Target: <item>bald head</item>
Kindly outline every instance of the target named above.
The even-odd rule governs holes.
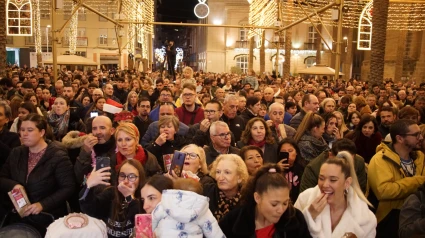
[[[273,101],[274,95],[274,90],[272,88],[268,87],[264,89],[264,99],[268,102],[269,102]]]
[[[283,104],[279,103],[274,103],[269,106],[269,114],[270,120],[272,120],[274,124],[279,124],[283,123],[285,111]]]
[[[98,116],[93,119],[92,124],[92,135],[98,138],[98,144],[103,144],[110,140],[110,139],[114,133],[115,129],[112,126],[112,122],[110,118],[106,116]]]

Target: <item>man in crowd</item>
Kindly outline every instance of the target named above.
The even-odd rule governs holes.
[[[119,103],[121,103],[120,99],[113,95],[114,91],[113,85],[109,83],[106,83],[103,88],[103,91],[105,99],[111,99]]]
[[[214,99],[220,102],[223,102],[225,95],[225,90],[221,88],[217,88],[215,92],[215,96]]]
[[[373,112],[378,109],[377,105],[376,104],[377,100],[376,95],[372,94],[369,94],[366,99],[367,104],[371,110]]]
[[[159,105],[162,103],[173,103],[173,94],[170,88],[163,88],[160,92],[160,94],[157,105],[155,105],[153,109],[150,113],[149,116],[152,121],[158,121],[159,119]]]
[[[392,143],[388,144],[382,143],[377,147],[376,153],[372,158],[368,167],[368,181],[370,189],[369,201],[373,204],[376,211],[376,216],[378,224],[377,229],[377,237],[394,237],[394,234],[398,234],[398,222],[400,209],[407,197],[415,192],[425,181],[424,159],[424,155],[420,150],[423,139],[419,126],[412,120],[401,119],[394,122],[390,128],[390,132]]]
[[[79,118],[83,120],[84,120],[85,115],[84,114],[84,109],[82,104],[77,100],[75,100],[75,93],[74,89],[70,83],[66,83],[63,88],[63,96],[69,99],[69,107],[71,114],[70,116],[73,118]],[[74,121],[76,120],[71,120]]]
[[[388,106],[386,107],[382,107],[380,113],[381,123],[378,128],[378,129],[381,134],[382,138],[384,138],[388,135],[390,130],[390,126],[394,123],[397,117],[398,116],[394,113],[394,109],[392,107]]]
[[[420,113],[421,117],[420,122],[423,124],[425,124],[425,97],[419,96],[417,96],[414,101],[414,106]]]
[[[315,95],[311,94],[305,94],[302,99],[302,106],[303,106],[300,112],[295,115],[291,120],[290,122],[290,126],[295,129],[299,129],[298,128],[307,112],[318,112],[319,107],[319,103],[318,99]]]
[[[183,103],[181,107],[176,108],[176,114],[178,117],[180,121],[189,126],[198,123],[202,121],[204,117],[204,112],[201,106],[195,103],[196,95],[196,86],[192,84],[188,83],[187,83],[182,86],[184,87],[183,88],[182,93]]]
[[[62,96],[63,91],[64,83],[62,80],[57,80],[55,84],[55,95],[53,96],[57,97]]]
[[[240,150],[238,148],[231,146],[231,132],[228,126],[225,122],[220,121],[216,121],[211,124],[210,131],[210,138],[211,142],[209,146],[203,147],[206,155],[206,159],[207,165],[210,165],[219,155],[224,154],[235,154],[239,155]]]
[[[279,103],[274,103],[269,106],[268,114],[270,118],[267,122],[272,132],[274,137],[277,139],[276,142],[280,141],[285,138],[292,138],[296,135],[296,130],[293,128],[287,125],[283,124],[285,113],[285,108],[283,104]]]
[[[233,133],[235,137],[236,142],[240,140],[242,133],[245,128],[245,124],[243,119],[239,116],[237,114],[238,107],[239,103],[238,98],[239,100],[239,97],[234,95],[227,95],[224,101],[223,108],[223,115],[221,116],[221,120],[225,122]]]
[[[300,193],[306,190],[306,189],[315,187],[318,183],[319,175],[321,166],[326,160],[330,158],[334,158],[338,153],[342,151],[346,151],[350,153],[353,157],[354,161],[354,167],[360,187],[364,193],[366,191],[367,183],[367,178],[364,159],[361,156],[357,155],[356,156],[357,150],[355,143],[351,140],[344,138],[336,140],[333,144],[331,151],[326,151],[322,152],[319,156],[309,162],[305,169],[302,177],[299,191]]]
[[[125,90],[124,85],[124,78],[119,78],[118,77],[117,82],[114,86],[114,91],[113,95],[118,98],[120,103],[122,104],[126,103],[127,99],[128,92]]]
[[[150,97],[151,101],[151,105],[155,105],[160,95],[160,93],[164,87],[164,80],[160,78],[156,80],[155,83],[156,88],[155,88],[153,93]]]
[[[266,105],[268,109],[269,107],[273,102],[274,104],[274,92],[272,88],[270,87],[268,87],[264,89],[264,93],[263,98],[261,101],[261,103]]]
[[[142,146],[146,146],[151,142],[155,140],[159,134],[158,121],[154,121],[149,125],[147,130],[141,141]],[[164,116],[175,116],[174,104],[170,103],[164,103],[159,106],[159,119]],[[179,129],[177,132],[177,134],[185,136],[188,133],[189,127],[180,121],[179,124]]]
[[[150,101],[148,98],[144,97],[140,99],[139,98],[137,105],[137,109],[138,115],[133,119],[133,123],[135,124],[139,131],[140,137],[139,143],[141,143],[141,140],[147,130],[149,125],[153,122],[149,117],[150,107]]]

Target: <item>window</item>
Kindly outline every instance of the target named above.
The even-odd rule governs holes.
[[[41,9],[40,12],[40,19],[50,19],[50,10],[45,10]]]
[[[7,16],[6,23],[7,35],[32,36],[32,6],[30,0],[8,0],[6,9],[7,13],[6,18]],[[1,3],[4,4],[4,1]]]
[[[99,45],[107,45],[107,37],[108,29],[104,28],[105,29],[99,29]]]
[[[86,14],[87,10],[83,7],[80,7],[78,10],[78,20],[81,21],[86,21]]]
[[[244,28],[240,29],[239,34],[239,40],[242,41],[247,41],[248,37],[248,30],[246,29],[242,29]]]
[[[316,32],[314,27],[313,26],[309,26],[308,31],[308,43],[314,43],[316,39]]]
[[[316,63],[316,57],[309,57],[305,59],[305,63],[307,68],[308,68],[315,65]]]
[[[244,74],[245,72],[246,74],[248,67],[248,56],[246,55],[241,55],[243,56],[238,56],[236,59],[236,66],[240,68]]]

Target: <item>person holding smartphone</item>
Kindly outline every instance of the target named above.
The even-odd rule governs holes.
[[[145,182],[145,173],[142,164],[137,160],[133,159],[131,160],[125,160],[118,168],[116,185],[112,187],[110,182],[105,182],[111,179],[111,167],[105,167],[98,170],[94,169],[88,178],[86,184],[81,191],[79,200],[82,211],[90,216],[103,220],[107,226],[108,238],[119,237],[123,238],[130,237],[133,231],[135,215],[142,212],[140,204],[140,192]],[[94,188],[100,185],[108,186],[100,192],[98,190],[94,193]]]

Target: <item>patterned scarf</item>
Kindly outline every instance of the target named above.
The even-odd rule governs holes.
[[[219,195],[218,208],[214,213],[214,217],[219,221],[230,211],[239,203],[241,195],[239,191],[238,192],[234,197],[229,199],[225,196],[224,192],[220,191],[219,190]]]
[[[61,139],[65,136],[68,131],[68,128],[70,116],[70,112],[68,109],[64,114],[60,115],[58,115],[55,113],[50,113],[48,117],[48,121],[51,127],[52,127],[53,133],[56,139],[56,140],[61,141]]]
[[[147,158],[147,156],[144,150],[141,145],[138,145],[137,149],[136,147],[136,154],[134,158],[132,158],[137,160],[144,166],[146,162]],[[117,172],[119,167],[127,158],[118,151],[116,154],[117,163],[115,168],[116,168]]]

